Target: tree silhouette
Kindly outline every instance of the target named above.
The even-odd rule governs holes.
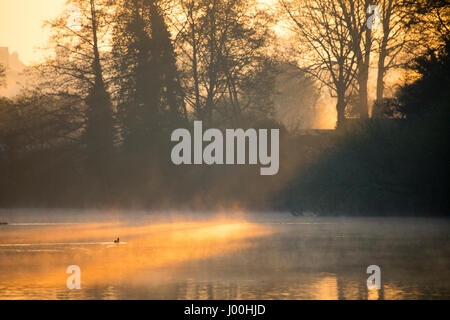
[[[369,12],[368,10],[372,2],[369,0],[338,0],[335,4],[337,12],[341,14],[349,31],[353,53],[356,57],[357,65],[357,74],[356,78],[358,85],[358,112],[361,119],[367,119],[369,115],[368,110],[368,83],[370,60],[373,42],[372,27],[368,25]]]
[[[168,129],[175,127],[186,115],[182,97],[182,92],[178,80],[178,72],[175,60],[175,55],[170,35],[162,14],[162,10],[157,1],[125,0],[117,8],[118,13],[115,18],[115,23],[113,43],[113,53],[117,68],[116,83],[118,87],[119,116],[121,120],[124,149],[131,151],[143,150],[143,146],[151,144],[155,140],[160,140],[167,136]]]
[[[381,36],[376,39],[378,56],[377,67],[378,65],[377,74],[376,102],[381,102],[384,97],[385,86],[384,79],[389,70],[401,67],[406,63],[407,59],[401,56],[406,52],[413,39],[410,28],[405,26],[403,19],[404,17],[404,9],[405,9],[400,0],[380,0],[377,4],[380,11],[380,16]]]
[[[77,8],[77,25],[68,24],[73,13],[66,12],[56,19],[48,22],[52,32],[52,40],[56,49],[55,58],[47,60],[40,68],[49,82],[47,86],[56,89],[56,94],[63,96],[79,96],[85,104],[85,123],[82,140],[86,146],[89,171],[93,177],[97,177],[102,181],[106,180],[108,164],[112,155],[115,137],[113,119],[113,108],[105,79],[105,59],[106,53],[102,48],[105,43],[105,38],[108,32],[110,16],[109,12],[110,2],[105,0],[71,0],[67,3]]]
[[[224,116],[232,123],[236,125],[240,120],[246,106],[242,100],[243,96],[242,85],[257,72],[263,61],[262,50],[265,44],[267,33],[267,19],[262,13],[254,9],[255,1],[231,0],[202,0],[198,1],[186,0],[180,0],[181,13],[173,24],[178,28],[177,45],[183,73],[183,86],[187,103],[193,109],[195,116],[212,126],[215,117],[219,119]]]
[[[346,118],[346,108],[351,97],[354,92],[354,81],[357,75],[358,59],[354,51],[355,44],[345,18],[337,0],[282,1],[280,1],[295,26],[300,42],[298,48],[299,52],[306,64],[304,70],[313,77],[323,86],[329,89],[331,96],[337,98],[336,108],[337,112],[337,127],[341,127],[344,123]]]
[[[403,22],[406,27],[412,27],[412,31],[416,39],[415,44],[422,47],[433,50],[436,46],[443,48],[446,44],[446,42],[450,36],[450,4],[445,0],[399,0],[403,10]]]

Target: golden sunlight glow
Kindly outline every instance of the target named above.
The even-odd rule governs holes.
[[[311,290],[316,293],[316,298],[314,299],[323,300],[337,300],[338,298],[338,290],[337,281],[336,277],[334,277],[330,275],[328,275],[316,283],[314,284],[315,290]]]
[[[88,287],[120,281],[133,281],[130,276],[144,272],[145,274],[154,269],[170,267],[173,273],[176,265],[184,262],[216,257],[238,250],[252,246],[251,239],[270,234],[269,230],[261,226],[242,221],[219,220],[221,221],[165,223],[152,224],[143,226],[121,226],[115,223],[66,226],[49,226],[31,234],[26,228],[3,233],[0,246],[3,250],[9,249],[15,252],[23,251],[18,264],[3,258],[0,264],[1,270],[9,270],[0,275],[0,282],[11,287],[34,285],[45,287],[64,285],[68,275],[63,271],[70,265],[79,265],[83,273],[83,283]],[[119,235],[123,242],[119,244],[107,242]],[[151,275],[148,280],[153,281]]]
[[[65,0],[0,0],[0,46],[9,47],[10,52],[18,52],[21,60],[26,64],[38,61],[43,58],[42,54],[37,48],[45,46],[49,36],[48,30],[42,27],[45,20],[53,19],[64,10]]]

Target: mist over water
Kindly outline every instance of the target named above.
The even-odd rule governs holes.
[[[450,298],[450,249],[449,232],[450,220],[429,218],[297,218],[285,213],[257,213],[223,212],[210,214],[190,212],[123,212],[60,210],[2,210],[0,220],[10,223],[0,227],[0,299],[7,299],[417,299]],[[66,270],[69,265],[78,265],[81,270],[81,290],[66,289]],[[371,265],[381,266],[382,290],[368,290],[366,268]],[[118,237],[122,240],[119,245],[112,241]]]

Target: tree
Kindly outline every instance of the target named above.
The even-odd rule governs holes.
[[[368,84],[370,60],[373,42],[372,31],[372,27],[368,25],[371,1],[369,0],[338,0],[336,4],[337,8],[341,13],[349,32],[353,54],[355,54],[357,63],[357,70],[358,96],[359,100],[358,105],[358,112],[361,119],[367,119],[369,115],[368,108]]]
[[[404,105],[403,109],[405,114],[408,118],[422,118],[428,114],[436,111],[441,112],[443,120],[446,124],[448,117],[448,103],[450,99],[450,38],[445,43],[443,47],[438,48],[416,58],[410,67],[421,77],[410,84],[401,87],[398,94],[400,102]],[[445,128],[449,129],[447,123]]]
[[[384,105],[383,99],[385,87],[384,80],[385,76],[389,70],[401,67],[405,67],[415,69],[417,66],[416,56],[422,56],[433,55],[435,51],[444,50],[450,34],[449,29],[450,5],[447,1],[441,0],[379,0],[377,4],[380,10],[381,16],[381,25],[382,29],[381,36],[378,40],[378,65],[376,105]],[[386,104],[390,103],[388,98]],[[408,65],[411,61],[413,65]]]
[[[268,30],[266,16],[261,12],[254,9],[255,1],[231,0],[203,0],[199,1],[185,0],[180,0],[181,15],[174,17],[178,20],[174,24],[177,28],[177,47],[179,54],[181,67],[183,74],[182,80],[186,101],[196,117],[206,122],[208,126],[212,124],[216,117],[225,116],[225,120],[237,125],[242,119],[242,115],[246,107],[246,103],[242,101],[244,95],[242,90],[244,83],[255,74],[263,61],[263,50]]]
[[[0,182],[0,204],[5,205],[33,205],[39,204],[68,205],[66,197],[81,186],[76,181],[84,176],[81,165],[83,160],[80,156],[82,148],[79,142],[79,135],[83,125],[83,118],[81,113],[76,116],[80,102],[78,98],[57,96],[44,94],[39,90],[25,90],[10,100],[0,99],[0,174],[2,178]]]
[[[441,49],[445,47],[447,41],[450,36],[450,4],[445,0],[399,0],[403,14],[402,19],[404,25],[410,28],[413,33],[416,40],[413,44],[423,46],[428,50]]]
[[[354,91],[353,82],[357,74],[358,58],[354,51],[355,43],[351,34],[352,30],[348,28],[348,23],[343,16],[343,9],[336,0],[327,0],[287,1],[281,0],[282,5],[293,23],[300,40],[298,52],[304,65],[304,70],[313,77],[323,86],[329,89],[331,95],[337,99],[336,107],[337,113],[337,127],[341,127],[344,123],[346,118],[346,107]]]
[[[113,40],[113,54],[117,67],[116,84],[118,88],[119,114],[123,130],[124,148],[130,151],[142,150],[142,146],[146,145],[167,135],[167,130],[177,125],[186,115],[185,107],[183,103],[181,88],[178,81],[178,73],[172,41],[162,11],[159,1],[123,0],[117,8]]]
[[[45,76],[49,80],[44,87],[51,88],[52,94],[64,96],[73,96],[80,97],[85,105],[85,124],[82,138],[87,148],[88,162],[91,174],[103,179],[107,176],[106,169],[113,150],[114,138],[113,109],[105,78],[105,62],[107,54],[103,47],[109,30],[110,20],[109,1],[103,0],[70,0],[66,3],[75,9],[75,24],[70,23],[74,13],[67,11],[58,18],[48,22],[52,32],[52,42],[56,49],[54,58],[48,60],[38,68]]]
[[[401,0],[380,0],[376,3],[380,11],[380,16],[381,36],[376,38],[378,59],[376,98],[377,103],[382,103],[384,96],[385,86],[384,79],[389,70],[404,66],[409,58],[402,56],[413,48],[416,54],[418,49],[418,38],[412,32],[411,26],[405,23],[406,12],[411,9],[406,3]],[[422,39],[421,43],[426,42],[428,40]]]
[[[54,148],[63,145],[73,143],[76,139],[77,134],[82,126],[81,117],[74,117],[76,105],[80,103],[76,98],[44,95],[39,91],[32,91],[28,90],[23,92],[12,100],[2,101],[0,128],[0,144],[3,144],[6,152],[11,156],[39,150],[44,150]]]

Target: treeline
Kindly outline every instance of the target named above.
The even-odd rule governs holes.
[[[272,18],[262,10],[256,10],[256,1],[232,0],[209,1],[123,0],[114,2],[105,0],[71,0],[66,4],[72,8],[47,24],[51,31],[48,60],[29,69],[28,78],[32,80],[27,90],[12,100],[2,99],[0,107],[0,168],[2,178],[0,184],[0,206],[102,206],[173,207],[195,203],[216,204],[232,197],[218,190],[214,196],[211,185],[220,185],[230,174],[220,170],[203,171],[198,168],[177,168],[170,162],[170,135],[175,128],[189,127],[194,119],[203,121],[204,127],[281,127],[273,117],[274,106],[275,78],[281,69],[289,66],[305,84],[313,88],[311,80],[295,66],[268,53],[268,44],[272,36],[270,28]],[[202,199],[207,191],[210,199]],[[205,173],[219,171],[216,175]],[[312,88],[310,95],[316,95]]]
[[[288,186],[279,193],[279,207],[298,211],[307,210],[326,215],[449,215],[450,201],[448,195],[450,188],[450,142],[450,39],[446,39],[445,45],[414,60],[411,67],[420,75],[419,79],[399,89],[395,98],[386,100],[384,104],[379,106],[379,117],[364,121],[354,121],[331,137],[326,145],[316,156],[316,160],[306,169],[299,170]]]
[[[449,102],[424,86],[437,89],[434,68],[441,72],[447,52],[443,43],[448,43],[448,6],[444,1],[375,0],[380,10],[380,32],[376,36],[368,26],[371,15],[367,12],[368,0],[324,0],[280,1],[268,11],[255,0],[69,0],[72,9],[46,24],[52,30],[47,61],[28,69],[29,86],[14,99],[0,99],[0,206],[17,206],[183,208],[241,207],[255,209],[285,209],[314,210],[322,213],[387,212],[398,207],[404,211],[429,209],[437,212],[442,203],[442,175],[432,175],[432,170],[442,167],[444,157],[437,136],[444,137],[447,132],[433,122],[446,120],[444,116],[433,116]],[[193,120],[202,120],[204,128],[281,128],[280,155],[280,173],[273,177],[261,177],[256,166],[223,167],[175,166],[170,161],[170,134],[176,128],[191,127]],[[321,89],[326,90],[336,101],[338,131],[326,135],[306,136],[284,126],[293,121],[282,122],[277,114],[277,104],[295,98],[298,118],[310,119]],[[385,76],[391,69],[408,67],[409,61],[415,61],[414,69],[421,79],[401,89],[394,98],[385,99]],[[373,54],[378,57],[377,98],[373,108],[374,119],[369,119],[368,76]],[[273,31],[282,18],[294,31],[289,45],[280,48],[280,40]],[[296,78],[301,87],[290,92],[281,83],[288,77]],[[430,186],[439,193],[432,202],[422,187]],[[424,100],[418,89],[436,94]],[[437,156],[429,163],[425,154]],[[419,61],[409,59],[418,55],[424,55]],[[415,181],[409,170],[419,175]],[[445,77],[439,83],[449,83]],[[427,153],[419,153],[426,146]]]
[[[286,209],[297,212],[310,211],[325,215],[449,215],[450,202],[447,195],[449,188],[449,169],[450,71],[450,51],[449,4],[445,1],[384,1],[382,11],[390,8],[399,14],[411,33],[408,37],[402,39],[415,45],[425,46],[425,50],[411,59],[407,59],[403,68],[413,71],[414,79],[399,87],[392,98],[378,97],[373,106],[372,118],[347,121],[332,135],[325,141],[321,148],[316,148],[309,164],[299,169],[287,186],[278,193],[274,202],[279,209]],[[427,35],[430,40],[426,42],[417,32]]]

